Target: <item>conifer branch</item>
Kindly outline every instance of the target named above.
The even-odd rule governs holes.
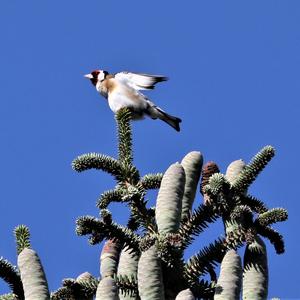
[[[280,208],[273,208],[259,215],[258,216],[256,220],[257,223],[262,226],[267,226],[275,223],[280,222],[287,220],[288,216],[288,213],[286,209]]]
[[[103,223],[107,224],[111,224],[112,222],[112,216],[111,212],[107,209],[101,209],[100,212],[101,219]]]
[[[90,296],[95,295],[97,287],[99,283],[99,280],[95,278],[91,278],[88,280],[76,280],[76,284],[80,287],[81,293],[85,295],[86,297]]]
[[[130,230],[135,231],[139,229],[141,225],[138,219],[135,215],[131,213],[128,220],[127,225],[127,226]]]
[[[165,234],[159,234],[157,235],[156,246],[157,253],[158,255],[165,264],[167,268],[168,268],[172,271],[174,267],[176,270],[183,269],[183,265],[184,265],[182,257],[182,250],[181,252],[182,245],[180,236],[176,233],[169,233]]]
[[[132,152],[132,138],[130,122],[131,120],[131,113],[129,109],[127,108],[122,108],[117,112],[115,116],[117,124],[118,137],[119,143],[119,158],[118,158],[120,162],[130,165],[132,164],[133,157]]]
[[[209,186],[209,189],[210,193],[216,196],[222,192],[225,191],[229,190],[230,184],[224,175],[220,173],[214,173],[209,179],[209,185],[204,188],[205,193],[207,189]]]
[[[250,227],[253,223],[253,213],[249,206],[243,205],[236,205],[238,206],[234,207],[230,214],[230,220],[239,224],[243,225],[243,227]]]
[[[213,282],[209,282],[205,280],[201,279],[203,280],[197,282],[190,288],[192,292],[195,297],[195,299],[203,299],[208,300],[213,299],[213,297],[215,289],[215,283]]]
[[[24,248],[29,248],[31,247],[30,242],[30,234],[29,229],[27,226],[23,225],[19,225],[14,229],[14,233],[16,241],[17,247],[17,254],[20,254]]]
[[[156,232],[155,215],[155,211],[147,208],[146,206],[147,202],[143,198],[139,200],[134,199],[130,203],[130,207],[132,216],[138,224],[151,232]]]
[[[63,287],[67,287],[72,293],[77,298],[81,299],[95,295],[97,287],[99,282],[97,279],[93,278],[93,280],[78,281],[74,279],[64,279],[63,282]]]
[[[199,235],[202,231],[208,227],[208,223],[213,223],[219,217],[213,210],[211,206],[201,204],[193,213],[192,215],[185,218],[181,221],[181,224],[179,230],[179,235],[181,236],[183,249],[184,249],[193,241],[194,237],[194,236]]]
[[[53,300],[62,300],[60,299],[69,300],[76,300],[75,296],[74,296],[73,292],[70,288],[66,287],[62,287],[55,291],[56,292],[51,293],[50,299]]]
[[[156,233],[145,234],[141,239],[139,245],[141,251],[144,252],[148,250],[148,249],[154,245],[158,238],[158,234]]]
[[[138,172],[137,168],[130,164],[128,164],[125,162],[120,162],[121,168],[122,168],[121,175],[118,179],[120,184],[127,186],[131,185],[136,186],[138,182],[140,179],[139,170]]]
[[[128,186],[128,189],[118,187],[114,190],[110,190],[103,193],[97,203],[97,207],[103,210],[108,206],[110,202],[119,202],[128,203],[130,207],[131,211],[131,221],[132,223],[134,219],[135,224],[134,229],[135,230],[141,225],[147,228],[152,228],[154,231],[154,212],[146,207],[147,202],[144,199],[145,191],[140,187]],[[131,223],[131,227],[134,224]]]
[[[138,245],[139,237],[129,229],[126,227],[121,226],[113,222],[109,223],[105,223],[97,218],[90,216],[84,216],[77,219],[76,224],[76,233],[80,236],[86,235],[90,235],[89,240],[90,244],[94,245],[103,241],[103,239],[116,239],[122,244],[138,252],[139,247]]]
[[[18,296],[12,293],[8,293],[10,294],[6,294],[0,295],[0,300],[18,300],[21,298],[16,297]]]
[[[240,204],[248,206],[252,211],[260,214],[265,212],[269,210],[268,209],[264,203],[258,199],[250,195],[246,195],[248,196],[241,196],[240,200]]]
[[[158,189],[160,186],[163,175],[162,173],[158,173],[154,174],[148,174],[141,178],[138,184],[139,185],[144,189],[147,190],[154,189]]]
[[[203,188],[204,198],[204,203],[211,207],[216,214],[224,216],[228,214],[231,209],[233,208],[236,203],[230,184],[225,175],[219,173],[215,173],[209,177],[209,183]]]
[[[225,244],[225,239],[219,239],[205,247],[196,254],[191,257],[185,266],[184,272],[184,276],[187,280],[192,286],[199,280],[199,277],[207,273],[211,273],[211,271],[216,265],[216,264],[221,262],[226,252],[227,248]]]
[[[122,275],[116,275],[115,274],[114,279],[118,288],[123,296],[127,296],[134,297],[138,296],[138,289],[137,278],[133,275],[129,277],[130,276]]]
[[[75,171],[80,172],[91,169],[96,169],[101,170],[110,174],[114,176],[118,179],[120,178],[121,172],[121,166],[119,162],[115,159],[109,156],[101,154],[95,153],[88,153],[77,157],[72,163],[72,167]]]
[[[156,227],[154,219],[154,214],[152,210],[147,208],[147,201],[144,199],[145,193],[144,189],[140,187],[129,186],[127,190],[127,194],[124,195],[123,200],[129,203],[129,205],[131,212],[132,217],[135,219],[138,224],[149,230],[153,233],[156,229]]]
[[[240,174],[236,179],[233,185],[234,188],[242,193],[243,192],[247,190],[250,185],[251,185],[258,175],[265,167],[269,162],[275,154],[275,149],[271,146],[265,146],[264,148],[253,157],[249,164],[247,164]]]
[[[145,297],[153,292],[158,298],[162,295],[173,300],[182,289],[190,288],[196,298],[212,299],[215,288],[216,276],[214,268],[223,258],[228,249],[235,249],[245,244],[251,244],[259,234],[268,238],[274,245],[278,254],[284,251],[283,237],[267,225],[287,219],[287,212],[283,209],[274,209],[268,210],[264,203],[244,193],[275,154],[271,145],[264,148],[246,165],[240,160],[234,162],[230,165],[226,176],[220,173],[217,165],[211,162],[204,167],[201,184],[201,192],[204,197],[205,205],[200,205],[192,214],[190,213],[202,164],[202,155],[198,152],[193,152],[186,156],[182,163],[172,165],[168,170],[172,168],[174,175],[169,177],[160,173],[148,174],[141,178],[138,170],[133,164],[131,121],[132,115],[129,109],[125,108],[118,111],[116,116],[118,139],[118,160],[105,155],[93,153],[80,156],[72,162],[73,169],[79,172],[89,169],[99,169],[111,174],[117,179],[118,183],[115,189],[104,192],[98,201],[97,206],[100,210],[101,219],[88,216],[78,218],[76,225],[77,235],[88,235],[90,244],[94,245],[106,239],[141,255],[138,270],[138,278],[125,276],[105,277],[98,286],[97,297],[103,296],[110,292],[115,297],[119,291],[126,297]],[[183,261],[183,252],[195,237],[219,217],[223,218],[226,231],[226,239],[220,239],[209,245],[190,258],[185,265]],[[76,280],[70,279],[64,281],[62,288],[52,295],[52,299],[74,299],[95,296],[95,286],[84,286]],[[112,216],[107,208],[111,202],[121,202],[128,204],[131,214],[126,228],[112,221]],[[156,209],[148,209],[145,197],[147,190],[160,188]],[[207,274],[211,276],[211,284],[203,280],[199,281],[199,277]],[[145,229],[142,237],[135,233],[142,225]],[[253,214],[257,212],[257,219],[253,222]],[[191,155],[195,161],[188,164]],[[153,283],[149,285],[149,278],[153,279]],[[101,259],[107,254],[102,252]],[[113,260],[116,267],[116,259],[108,258]],[[153,290],[148,288],[153,285]],[[146,271],[142,271],[142,265]]]
[[[263,226],[257,225],[256,228],[257,228],[257,232],[262,236],[268,239],[274,247],[277,254],[281,254],[284,253],[285,249],[285,247],[283,237],[281,234],[271,227],[269,226]]]
[[[23,287],[20,275],[16,267],[15,267],[7,260],[1,257],[0,260],[0,278],[1,278],[8,284],[12,291],[13,292],[12,297],[17,296],[19,300],[25,299],[24,298],[24,294]]]
[[[95,296],[97,288],[99,282],[100,281],[93,277],[87,280],[64,279],[62,284],[63,286],[56,291],[51,294],[51,300],[70,300],[83,299],[81,300],[89,299],[94,296]]]
[[[231,224],[231,231],[227,230],[225,244],[228,249],[235,249],[235,250],[243,245],[247,239],[248,235],[248,230],[244,229],[242,225],[237,223],[233,221]],[[226,225],[227,227],[230,222],[229,220]]]
[[[102,193],[96,205],[99,209],[106,209],[112,201],[113,202],[122,202],[124,201],[123,198],[125,192],[124,190],[120,188],[117,188],[113,190],[104,191],[106,192]]]

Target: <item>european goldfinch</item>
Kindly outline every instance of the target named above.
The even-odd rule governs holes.
[[[89,79],[96,88],[96,89],[103,97],[107,99],[110,108],[115,114],[120,108],[127,107],[132,111],[132,117],[134,120],[143,119],[146,115],[153,119],[159,119],[165,122],[171,126],[177,131],[180,131],[179,123],[181,122],[181,119],[170,115],[165,112],[148,99],[145,95],[140,92],[140,90],[149,90],[154,89],[155,84],[159,82],[165,81],[169,78],[158,75],[153,75],[128,72],[121,72],[113,74],[109,74],[107,71],[101,70],[96,70],[84,76]]]

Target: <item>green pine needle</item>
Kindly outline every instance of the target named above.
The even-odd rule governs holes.
[[[147,202],[144,197],[145,193],[144,189],[139,186],[137,187],[131,186],[127,189],[127,193],[123,196],[123,200],[129,203],[129,205],[131,212],[132,217],[138,222],[138,224],[142,226],[152,232],[156,231],[156,225],[154,219],[154,215],[152,210],[147,208]]]
[[[262,214],[263,213],[267,211],[268,211],[268,209],[264,203],[260,200],[254,197],[249,195],[245,196],[242,195],[240,200],[240,204],[248,206],[254,212]]]
[[[75,300],[75,298],[71,289],[67,287],[61,287],[56,291],[52,293],[50,299],[53,300],[63,300],[61,299],[70,300]]]
[[[10,287],[12,291],[15,295],[13,296],[18,296],[18,300],[24,299],[24,294],[22,282],[18,271],[16,267],[15,267],[7,260],[1,257],[0,260],[0,278],[2,278]]]
[[[84,279],[76,280],[71,278],[67,278],[63,280],[62,284],[63,286],[56,291],[51,294],[51,300],[62,300],[62,299],[66,300],[85,299],[89,299],[94,296],[95,296],[99,280],[93,277],[92,277],[88,279]]]
[[[131,113],[129,109],[127,108],[121,108],[116,114],[115,118],[116,118],[118,134],[119,146],[119,161],[121,162],[125,162],[129,164],[132,164],[133,155],[132,154],[132,138],[130,122],[131,120]]]
[[[137,231],[140,227],[141,225],[137,217],[131,213],[127,222],[127,226],[130,230],[135,231]]]
[[[120,163],[122,169],[121,170],[121,175],[119,178],[119,182],[124,184],[127,185],[136,185],[140,179],[139,171],[138,171],[136,167],[123,161],[123,162]]]
[[[17,254],[20,254],[24,248],[29,248],[31,247],[30,240],[30,234],[29,229],[27,226],[23,225],[20,225],[16,227],[14,231],[17,247]]]
[[[215,288],[215,283],[213,282],[208,282],[202,279],[202,280],[196,283],[190,288],[196,300],[197,299],[213,299]]]
[[[247,226],[248,227],[252,225],[253,221],[253,215],[252,211],[249,206],[243,205],[236,205],[230,214],[230,218],[232,222],[233,221],[243,224],[243,226]]]
[[[190,258],[185,267],[184,274],[185,278],[188,280],[189,284],[193,286],[198,280],[200,276],[204,275],[211,272],[218,262],[220,264],[225,254],[227,249],[224,243],[224,239],[219,239],[212,243],[208,245],[208,246],[201,250]]]
[[[130,276],[122,275],[114,275],[114,279],[118,288],[123,296],[129,296],[133,297],[138,295],[138,289],[137,278],[133,275],[129,277]]]
[[[20,300],[20,298],[18,298],[15,294],[11,293],[10,294],[6,294],[0,295],[0,300]]]
[[[112,202],[123,202],[124,190],[122,189],[118,189],[117,187],[117,189],[105,191],[105,192],[101,194],[100,198],[97,202],[96,206],[100,209],[104,209],[108,207],[108,205]]]
[[[242,172],[240,174],[235,181],[233,185],[235,189],[241,192],[241,193],[247,190],[250,185],[251,185],[258,175],[265,167],[273,157],[275,154],[275,149],[271,146],[265,146],[263,149],[254,156],[248,165],[246,165]]]
[[[277,254],[283,254],[285,251],[285,247],[283,237],[282,235],[270,226],[263,226],[257,225],[256,227],[258,233],[269,240],[273,245]]]
[[[101,209],[100,211],[100,215],[102,219],[102,221],[106,224],[111,224],[112,222],[112,216],[111,212],[107,209]]]
[[[256,222],[263,226],[267,226],[275,223],[280,222],[287,220],[288,216],[288,213],[286,209],[280,208],[275,208],[268,210],[269,211],[263,213],[258,216]]]
[[[219,217],[215,213],[210,206],[201,204],[193,213],[192,215],[182,220],[179,230],[179,233],[181,237],[182,241],[183,249],[184,249],[193,241],[194,237],[194,236],[198,235],[202,232],[208,227],[208,223],[213,223]]]
[[[224,175],[220,173],[214,173],[209,179],[209,184],[210,192],[214,195],[216,195],[220,193],[223,189],[225,185],[228,186],[229,186],[229,183]]]
[[[90,153],[79,156],[72,163],[72,167],[75,171],[80,172],[91,169],[96,169],[101,170],[108,173],[118,178],[120,178],[119,177],[121,173],[121,167],[119,162],[115,159],[109,156],[101,154],[95,153]]]
[[[97,287],[99,283],[99,280],[95,278],[89,278],[91,279],[77,280],[76,282],[77,284],[80,288],[82,294],[86,296],[86,297],[91,296],[96,294]]]
[[[94,217],[90,216],[85,216],[78,218],[76,222],[76,232],[78,236],[90,235],[90,236],[89,240],[90,244],[94,245],[98,243],[101,243],[105,237],[105,234],[103,233],[105,225],[105,224],[98,219]]]
[[[241,224],[237,223],[234,221],[227,221],[226,224],[226,239],[225,244],[228,249],[235,249],[235,250],[240,247],[244,244],[247,238],[248,232]]]
[[[154,174],[148,174],[141,178],[141,179],[138,184],[144,188],[146,190],[155,189],[159,189],[162,180],[163,174],[161,173],[158,173]]]
[[[105,239],[109,240],[110,239],[117,239],[121,243],[138,252],[139,246],[139,236],[132,231],[126,227],[117,224],[113,222],[109,223],[105,223],[97,218],[90,216],[84,216],[77,219],[76,224],[76,233],[80,236],[86,235],[90,235],[89,240],[90,244],[93,245],[97,244],[101,242]]]

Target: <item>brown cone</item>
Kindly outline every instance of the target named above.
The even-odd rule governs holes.
[[[220,171],[216,163],[212,161],[208,161],[203,167],[202,172],[202,176],[200,186],[200,191],[203,196],[204,194],[203,190],[205,186],[209,183],[209,179],[213,174],[217,173],[221,172]]]

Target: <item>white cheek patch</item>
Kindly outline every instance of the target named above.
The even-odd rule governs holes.
[[[102,70],[98,75],[98,80],[100,81],[104,80],[105,76],[104,72]]]

